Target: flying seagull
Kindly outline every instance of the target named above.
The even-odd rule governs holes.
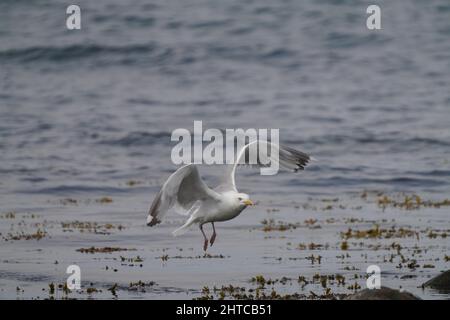
[[[301,170],[313,159],[307,154],[289,147],[265,141],[257,140],[244,146],[237,155],[236,160],[225,175],[221,184],[213,189],[209,188],[202,179],[195,164],[188,164],[181,167],[172,174],[164,184],[151,205],[147,219],[147,226],[153,226],[160,223],[165,214],[173,207],[180,214],[189,216],[184,225],[173,231],[173,236],[178,236],[186,232],[191,225],[197,223],[204,237],[203,248],[205,252],[208,246],[208,239],[203,229],[204,224],[211,223],[214,232],[209,240],[210,246],[214,244],[216,233],[214,223],[229,220],[235,218],[248,206],[254,205],[247,194],[238,192],[235,183],[235,172],[238,165],[245,163],[250,151],[250,146],[254,143],[259,143],[260,148],[264,144],[272,150],[269,155],[258,156],[256,165],[262,167],[270,161],[279,161],[279,166],[294,172]],[[278,153],[278,159],[272,156],[274,151]]]

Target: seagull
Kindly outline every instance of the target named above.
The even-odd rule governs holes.
[[[233,165],[229,165],[229,169],[223,178],[223,182],[215,188],[209,188],[202,179],[195,164],[186,164],[175,171],[164,184],[151,205],[147,219],[147,226],[154,226],[160,223],[168,211],[173,207],[177,213],[188,217],[185,223],[180,227],[172,232],[175,237],[184,234],[192,224],[198,224],[204,238],[203,251],[208,249],[208,241],[211,247],[214,243],[216,238],[215,222],[220,222],[230,220],[236,217],[247,207],[254,205],[248,194],[238,192],[235,182],[235,172],[238,165],[243,164],[248,157],[251,145],[258,142],[260,147],[264,146],[270,147],[271,155],[259,155],[255,165],[261,167],[267,166],[268,160],[279,162],[279,166],[294,172],[304,169],[307,164],[314,159],[305,153],[286,146],[260,140],[256,140],[243,146],[238,154]],[[204,231],[203,226],[210,222],[214,231],[209,241]],[[278,159],[272,156],[273,151],[278,152]]]

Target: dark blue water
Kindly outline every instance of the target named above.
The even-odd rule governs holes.
[[[0,9],[0,194],[3,202],[28,194],[120,193],[119,183],[133,178],[162,179],[175,167],[169,161],[171,147],[170,134],[176,128],[192,129],[194,120],[202,120],[206,128],[280,128],[280,141],[310,153],[320,160],[310,173],[297,177],[282,177],[277,180],[284,194],[301,183],[303,192],[332,193],[369,189],[448,193],[450,186],[450,7],[447,1],[377,1],[382,10],[382,31],[368,31],[365,25],[367,1],[151,1],[77,1],[82,11],[82,30],[70,31],[65,28],[65,5],[56,1],[2,1]]]

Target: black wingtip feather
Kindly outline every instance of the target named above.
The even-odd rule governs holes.
[[[154,217],[153,217],[151,221],[148,223],[147,222],[147,226],[150,226],[151,227],[160,223],[161,223],[161,221],[157,219]]]

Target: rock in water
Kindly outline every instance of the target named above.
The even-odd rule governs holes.
[[[427,287],[438,290],[443,292],[450,293],[450,270],[448,270],[431,279],[423,284],[423,287]]]
[[[421,299],[408,292],[404,291],[402,292],[398,290],[393,289],[386,287],[382,287],[379,289],[365,289],[361,291],[346,297],[345,300],[419,300]]]

